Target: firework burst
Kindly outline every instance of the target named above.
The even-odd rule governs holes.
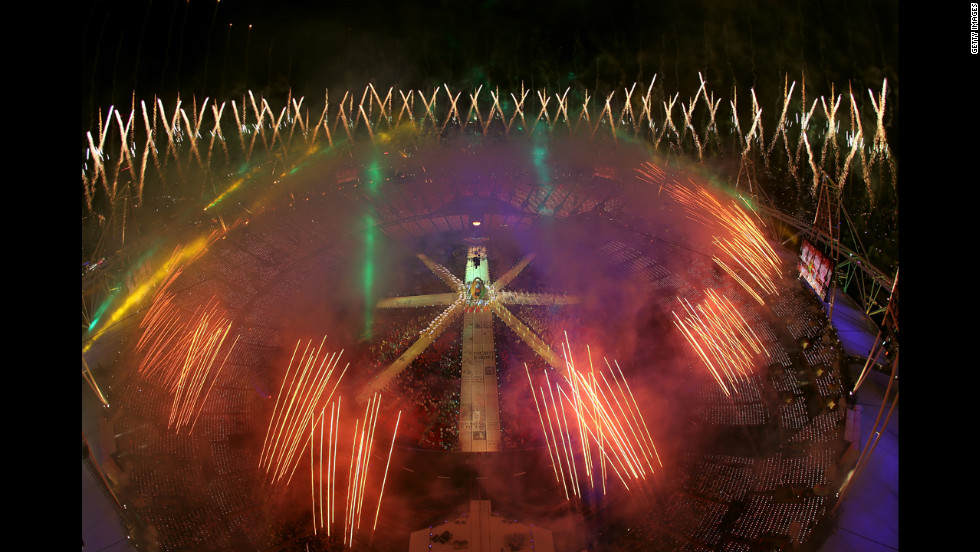
[[[350,448],[341,447],[341,397],[322,408],[315,418],[310,418],[308,443],[310,447],[310,473],[311,505],[314,534],[324,531],[328,538],[334,536],[338,528],[338,512],[343,508],[341,517],[343,541],[344,546],[353,547],[354,541],[360,530],[369,484],[381,478],[371,531],[375,531],[379,517],[384,491],[401,417],[400,410],[397,416],[384,469],[379,477],[378,470],[372,470],[371,462],[377,438],[377,425],[381,408],[381,395],[375,394],[368,400],[362,417],[355,420]],[[348,464],[348,473],[345,482],[338,479],[338,465]],[[338,502],[337,495],[338,483],[346,488],[346,498],[343,503]]]
[[[268,482],[279,483],[285,478],[287,485],[298,464],[301,454],[307,443],[305,430],[314,422],[325,391],[332,382],[333,386],[322,403],[329,402],[348,366],[342,369],[336,379],[332,379],[337,369],[342,351],[338,353],[328,353],[323,351],[326,335],[315,348],[311,339],[301,350],[302,340],[298,341],[283,380],[269,424],[259,460],[259,468],[265,472]]]
[[[746,210],[733,201],[724,203],[700,186],[687,187],[668,177],[662,170],[651,163],[646,163],[637,171],[641,181],[660,186],[675,201],[684,207],[689,218],[709,228],[714,233],[713,244],[718,252],[712,255],[712,260],[728,274],[760,304],[765,304],[765,296],[779,295],[774,281],[780,276],[780,260],[760,229],[761,221],[752,218]]]
[[[678,299],[684,307],[684,317],[673,312],[675,326],[680,330],[697,355],[705,364],[725,394],[729,396],[738,392],[738,386],[752,374],[755,360],[758,356],[769,354],[751,327],[735,306],[726,298],[709,289],[704,300],[695,308],[686,300]]]
[[[599,488],[606,494],[610,472],[616,476],[626,490],[630,491],[630,483],[647,479],[663,466],[652,437],[634,396],[617,362],[610,363],[604,358],[606,369],[595,370],[590,351],[587,347],[588,369],[580,369],[575,365],[567,337],[563,347],[565,366],[564,377],[553,381],[546,371],[536,385],[526,365],[525,369],[557,482],[561,485],[567,500],[581,499],[583,495],[583,481],[587,480],[590,488]]]

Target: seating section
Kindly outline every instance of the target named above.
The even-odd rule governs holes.
[[[282,208],[291,215],[261,218],[237,239],[222,241],[185,273],[174,305],[188,316],[217,296],[233,321],[237,343],[198,413],[192,432],[171,430],[168,422],[174,402],[173,394],[158,382],[130,371],[114,384],[115,407],[126,414],[116,421],[118,460],[126,475],[122,494],[147,526],[156,529],[161,550],[214,550],[271,549],[283,542],[299,542],[304,530],[265,514],[269,501],[257,492],[258,451],[284,367],[272,365],[296,344],[288,341],[282,323],[298,293],[339,268],[350,251],[338,243],[325,244],[324,237],[348,234],[331,214],[344,207],[313,199]],[[732,383],[733,393],[725,394],[694,353],[686,351],[690,373],[678,390],[693,405],[687,415],[705,431],[722,436],[766,433],[780,437],[755,456],[681,451],[665,469],[667,484],[655,493],[660,506],[640,515],[645,520],[621,537],[623,549],[748,552],[766,540],[803,544],[831,504],[814,490],[830,483],[828,475],[839,458],[845,411],[823,404],[843,394],[839,365],[841,352],[829,337],[827,323],[792,292],[779,294],[762,306],[717,271],[710,261],[693,256],[677,271],[654,249],[644,250],[616,241],[599,246],[598,257],[650,293],[696,304],[713,288],[739,309],[766,349],[754,358],[754,370]],[[452,325],[385,390],[386,399],[405,411],[406,424],[402,438],[409,447],[452,452],[458,445],[460,330]],[[502,323],[495,319],[496,363],[501,410],[502,448],[540,455],[542,442],[535,425],[507,404],[528,400],[524,363],[537,372],[547,367]],[[384,369],[412,344],[442,307],[375,310],[373,338],[348,352],[353,367],[346,377],[352,387]],[[544,341],[559,351],[566,330],[586,326],[576,309],[514,304],[508,308]],[[407,263],[393,291],[398,296],[447,292],[444,283],[424,267]],[[554,291],[544,272],[524,270],[507,289],[534,292]],[[542,207],[562,212],[587,209],[590,204],[561,187]],[[394,193],[391,198],[392,213],[435,199]],[[517,205],[535,201],[537,189],[530,187],[506,199]],[[407,222],[386,230],[394,234],[420,232]],[[426,224],[448,230],[454,223],[447,219]]]

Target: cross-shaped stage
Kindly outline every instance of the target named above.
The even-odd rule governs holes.
[[[500,451],[500,421],[492,317],[494,313],[540,356],[556,369],[564,369],[564,362],[549,346],[506,308],[504,304],[545,305],[562,305],[578,303],[576,297],[543,293],[510,292],[503,289],[535,258],[532,253],[493,283],[489,284],[489,264],[484,246],[471,246],[468,251],[464,281],[459,280],[449,270],[420,254],[419,258],[454,291],[449,293],[390,298],[380,301],[377,308],[388,308],[448,305],[422,332],[418,340],[359,393],[360,398],[369,397],[385,388],[390,381],[406,368],[460,315],[463,319],[459,429],[460,449],[465,452]]]

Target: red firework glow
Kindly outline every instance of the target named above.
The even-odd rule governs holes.
[[[332,536],[337,519],[336,513],[339,508],[336,490],[338,479],[337,469],[341,424],[341,397],[329,405],[329,423],[327,419],[327,407],[323,408],[315,420],[311,419],[309,440],[310,452],[312,515],[315,534],[325,529],[328,537]],[[350,449],[342,452],[349,457],[346,485],[347,495],[343,507],[343,543],[351,547],[360,528],[363,509],[369,481],[377,479],[377,470],[371,472],[371,461],[380,406],[380,395],[375,394],[366,405],[363,418],[356,420]],[[376,529],[392,454],[401,416],[399,411],[381,481],[371,532]],[[319,450],[318,459],[314,456],[314,450]],[[374,479],[368,477],[373,473]]]
[[[369,483],[381,479],[371,531],[376,527],[396,436],[401,417],[399,411],[383,473],[372,467],[378,418],[381,408],[381,396],[375,393],[365,405],[363,416],[355,420],[349,448],[341,443],[342,432],[351,436],[342,421],[342,397],[334,395],[349,365],[338,371],[341,353],[328,353],[323,350],[326,337],[318,345],[300,340],[295,348],[278,394],[262,448],[259,464],[270,484],[289,484],[308,446],[309,448],[311,505],[314,534],[324,529],[328,537],[341,533],[337,524],[342,521],[343,543],[351,548],[360,529]],[[346,488],[346,499],[338,500],[338,484]],[[344,464],[349,468],[346,479],[341,478]]]

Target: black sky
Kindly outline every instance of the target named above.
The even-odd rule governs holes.
[[[700,71],[716,91],[733,87],[781,91],[785,74],[798,81],[803,74],[813,94],[828,94],[831,81],[842,87],[850,81],[859,90],[878,87],[885,76],[896,95],[891,104],[897,110],[898,70],[898,2],[892,1],[825,2],[669,0],[603,3],[589,0],[521,2],[485,1],[371,2],[222,0],[158,1],[100,0],[81,12],[83,20],[81,46],[83,127],[89,128],[92,113],[111,104],[128,102],[135,90],[137,98],[174,95],[220,98],[239,97],[247,90],[273,97],[318,94],[327,89],[361,88],[366,82],[410,90],[444,83],[465,89],[483,84],[512,90],[524,82],[528,87],[614,89],[656,78],[668,89],[694,94]]]

